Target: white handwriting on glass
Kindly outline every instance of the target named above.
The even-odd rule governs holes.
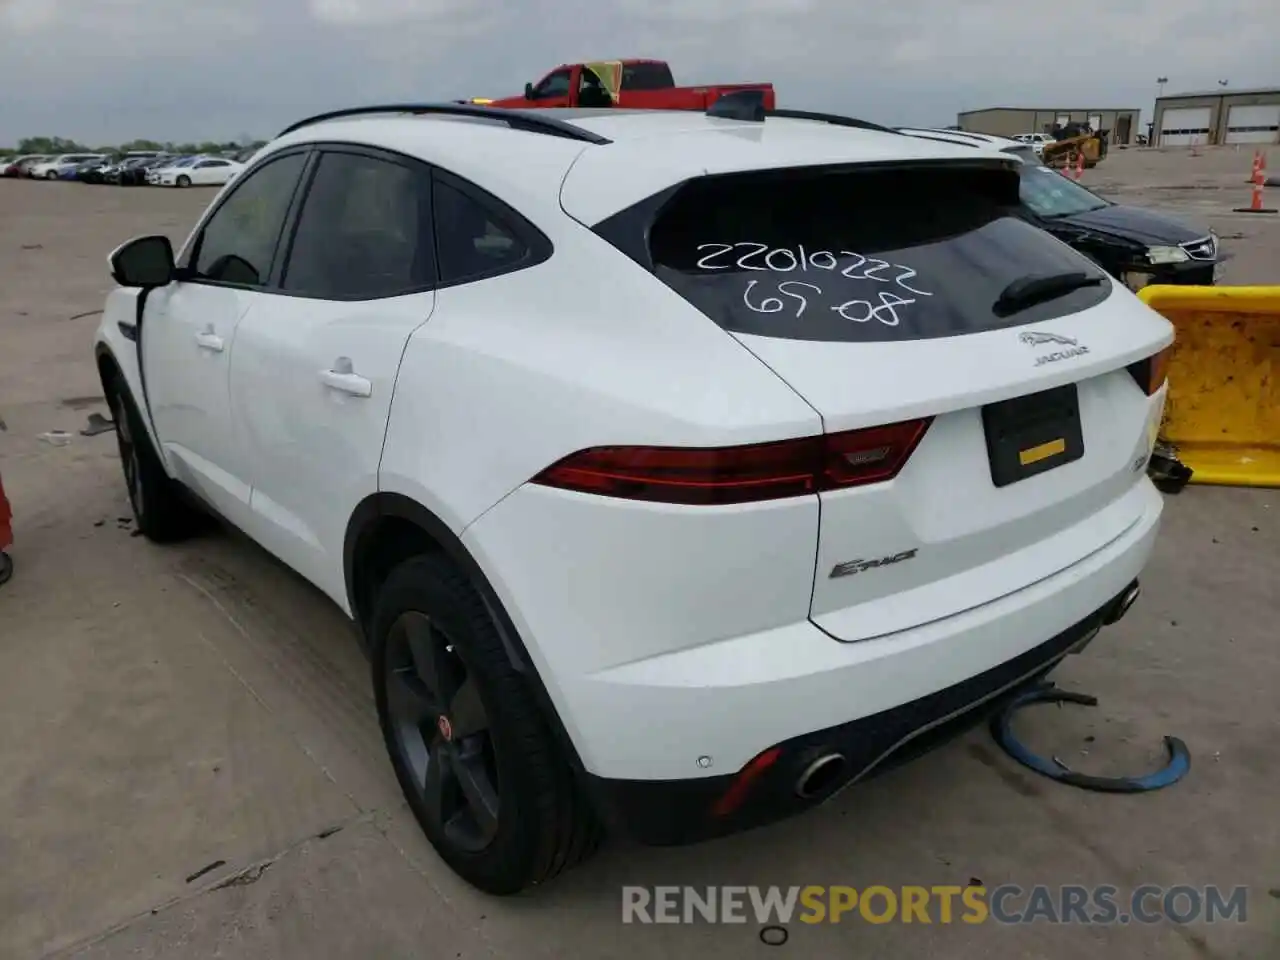
[[[916,303],[914,298],[903,298],[890,291],[878,291],[879,306],[867,300],[853,299],[829,308],[847,320],[858,323],[865,323],[874,319],[887,326],[896,327],[901,322],[895,307]],[[743,295],[743,304],[753,312],[770,314],[782,312],[788,305],[778,296],[756,297],[753,303],[753,290],[761,281],[750,280]],[[796,318],[802,317],[810,301],[798,288],[807,288],[820,297],[823,290],[814,284],[798,281],[783,281],[777,285],[777,293],[797,302],[794,306]]]
[[[710,250],[696,261],[696,267],[701,270],[713,271],[734,269],[778,273],[818,271],[837,272],[846,279],[892,283],[916,296],[932,296],[932,293],[911,287],[907,282],[918,275],[912,268],[845,250],[834,252],[828,250],[808,251],[802,244],[794,248],[771,248],[766,244],[754,242],[732,243],[702,243],[696,248],[699,253]],[[840,260],[848,257],[855,262],[841,268]],[[884,274],[897,271],[896,276]]]

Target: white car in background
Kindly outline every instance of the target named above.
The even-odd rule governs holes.
[[[45,162],[36,164],[30,167],[27,174],[31,178],[38,179],[57,180],[61,174],[65,170],[93,160],[101,160],[105,162],[108,158],[106,154],[94,153],[77,153],[60,155]]]
[[[1012,139],[1022,143],[1030,144],[1034,149],[1037,155],[1041,154],[1046,145],[1055,142],[1050,135],[1042,133],[1016,135]]]
[[[847,785],[935,743],[1055,667],[1129,610],[1158,530],[1163,501],[1145,474],[1164,404],[1172,325],[1085,258],[1017,215],[1020,163],[1012,156],[902,135],[851,119],[789,110],[728,117],[713,111],[507,110],[457,103],[341,111],[291,125],[208,209],[176,257],[167,236],[138,237],[110,255],[114,280],[93,345],[139,530],[157,543],[196,533],[204,503],[309,580],[354,620],[371,660],[372,688],[390,761],[414,815],[442,858],[473,885],[501,895],[544,881],[593,852],[604,823],[647,843],[689,843],[812,809]]]
[[[187,187],[194,186],[223,186],[244,170],[244,165],[230,159],[215,157],[198,157],[180,166],[162,168],[155,172],[155,179],[150,181],[161,186]]]

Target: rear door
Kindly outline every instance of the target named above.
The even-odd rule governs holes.
[[[841,639],[862,639],[925,623],[992,600],[1059,571],[1106,544],[1139,518],[1142,498],[1127,496],[1143,478],[1160,397],[1150,397],[1138,367],[1172,340],[1170,326],[1083,257],[1017,216],[1017,177],[1006,165],[987,162],[737,175],[695,181],[671,200],[650,234],[657,274],[758,356],[816,409],[839,452],[823,493],[812,611],[815,620]]]
[[[431,211],[431,172],[425,165],[391,154],[355,147],[324,148],[304,194],[294,232],[270,292],[262,294],[240,325],[232,364],[231,387],[234,423],[246,456],[251,484],[251,535],[344,606],[343,547],[347,521],[360,499],[377,490],[377,473],[400,359],[410,334],[429,319],[434,308],[436,274]]]

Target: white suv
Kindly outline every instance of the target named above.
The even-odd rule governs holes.
[[[137,238],[111,254],[114,279],[95,346],[138,525],[154,541],[174,540],[199,528],[198,502],[228,520],[315,584],[356,621],[367,644],[380,720],[395,771],[418,820],[444,859],[473,885],[503,894],[546,879],[591,851],[606,824],[648,843],[682,843],[742,829],[803,810],[930,744],[1050,669],[1129,608],[1155,537],[1163,503],[1144,473],[1161,413],[1170,324],[1072,250],[1019,218],[1016,161],[827,116],[727,119],[688,112],[517,111],[455,104],[342,111],[291,126],[217,197],[175,259],[165,237]]]

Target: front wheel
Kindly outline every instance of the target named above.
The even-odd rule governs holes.
[[[45,174],[45,178],[49,180],[54,180],[58,179],[58,173],[54,170],[50,170]]]
[[[418,822],[440,856],[465,880],[489,894],[509,895],[546,880],[590,855],[598,846],[602,832],[592,809],[585,803],[546,720],[533,699],[526,679],[513,668],[486,606],[465,577],[440,555],[424,555],[404,562],[391,573],[378,595],[372,626],[372,677],[380,724],[397,779]]]
[[[149,435],[124,383],[118,378],[113,385],[108,399],[115,420],[117,443],[128,494],[138,528],[143,535],[154,542],[164,543],[185,539],[198,531],[204,518],[201,513],[186,500],[179,485],[169,477],[152,446]]]
[[[191,186],[192,181],[187,175],[180,175],[176,180],[176,185],[180,187],[187,187]]]

